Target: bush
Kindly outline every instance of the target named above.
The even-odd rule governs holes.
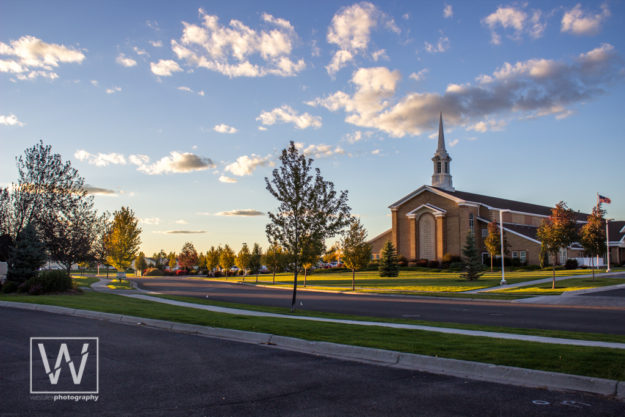
[[[69,290],[73,288],[73,284],[71,279],[65,271],[55,270],[45,271],[41,272],[36,276],[29,279],[26,283],[24,290],[31,294],[37,294],[55,292],[61,292]]]
[[[180,269],[175,272],[176,277],[177,276],[186,275],[190,274],[188,273],[190,272],[184,269]]]
[[[407,266],[408,262],[407,258],[405,256],[401,255],[399,255],[397,261],[399,266],[403,267]]]
[[[418,259],[416,262],[416,266],[419,267],[427,267],[428,263],[428,260],[426,259]]]
[[[430,268],[440,268],[440,263],[436,260],[429,260],[427,264],[427,267]]]
[[[572,269],[577,269],[578,267],[578,263],[576,259],[567,259],[566,263],[565,264],[565,269],[569,270]]]
[[[148,268],[143,272],[143,276],[160,276],[165,275],[165,272],[157,268],[150,267],[152,268]]]
[[[464,265],[463,262],[459,261],[455,262],[451,262],[449,265],[449,269],[455,271],[460,271],[462,270]]]
[[[16,292],[18,288],[18,287],[17,283],[13,281],[7,280],[2,286],[2,292],[5,293],[9,293]]]

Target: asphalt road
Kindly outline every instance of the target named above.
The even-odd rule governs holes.
[[[47,415],[57,416],[80,415],[187,416],[191,415],[228,416],[378,416],[567,416],[621,416],[625,411],[625,403],[598,396],[528,389],[343,361],[284,351],[264,346],[239,343],[76,317],[0,307],[0,393],[0,416]],[[99,337],[99,393],[97,402],[56,401],[29,394],[29,338],[42,336]],[[66,363],[61,362],[61,379],[70,377]],[[56,351],[50,355],[53,361]]]
[[[536,328],[614,334],[625,334],[625,308],[552,306],[529,304],[518,304],[506,302],[461,300],[392,296],[342,294],[306,291],[299,291],[298,296],[298,308],[304,310],[318,311],[374,317],[390,317],[442,322],[465,323],[522,328]],[[141,288],[166,294],[207,298],[213,300],[268,306],[289,307],[292,291],[219,282],[176,278],[150,278],[136,280]]]

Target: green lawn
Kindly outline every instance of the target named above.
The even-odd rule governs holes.
[[[37,303],[122,314],[218,327],[269,333],[311,340],[325,341],[435,356],[558,372],[621,380],[625,380],[625,350],[594,348],[503,340],[481,337],[444,334],[433,332],[341,324],[302,321],[298,320],[240,316],[216,313],[189,308],[166,305],[109,294],[89,292],[79,295],[30,296],[24,295],[0,295],[1,300]]]
[[[124,280],[120,281],[116,279],[114,279],[106,286],[111,289],[132,290],[134,289],[130,282]]]
[[[92,283],[96,282],[100,279],[99,278],[92,276],[84,276],[73,274],[72,273],[72,278],[75,283],[80,287],[89,287]]]
[[[402,271],[397,278],[380,278],[377,271],[365,271],[356,273],[356,292],[363,292],[402,293],[406,294],[455,293],[498,286],[501,279],[501,272],[486,272],[478,281],[468,281],[461,278],[459,272]],[[313,273],[306,278],[306,287],[323,290],[346,291],[351,291],[352,272],[339,272],[337,273]],[[539,270],[537,271],[518,271],[506,272],[506,279],[510,284],[544,278],[549,278],[553,273],[549,270]],[[276,286],[292,287],[293,283],[293,275],[289,273],[281,273],[276,275]],[[562,270],[556,272],[556,276],[582,275],[588,274],[588,270]],[[259,275],[258,283],[263,285],[272,284],[272,274]],[[233,282],[243,281],[243,276],[224,278],[214,278],[218,280]],[[304,279],[302,273],[298,277],[298,286],[304,287]],[[248,283],[255,283],[255,276],[247,276],[244,281]],[[202,279],[200,276],[192,278]]]
[[[559,281],[556,282],[556,288],[552,289],[552,282],[537,285],[515,288],[499,291],[489,291],[490,294],[515,294],[528,296],[551,295],[558,295],[570,291],[574,291],[601,287],[621,284],[625,283],[625,278],[603,278],[599,276],[593,282],[592,278],[575,278]]]

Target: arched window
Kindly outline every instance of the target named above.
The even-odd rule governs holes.
[[[439,173],[440,175],[441,171],[441,162],[439,161],[437,161],[437,173]]]

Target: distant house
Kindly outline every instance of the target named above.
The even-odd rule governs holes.
[[[503,211],[503,228],[512,258],[517,258],[521,264],[539,264],[541,243],[537,238],[537,231],[542,221],[551,215],[551,207],[455,190],[452,183],[451,166],[451,158],[445,148],[442,113],[439,123],[438,147],[432,159],[433,167],[432,184],[422,186],[389,206],[392,220],[391,228],[371,240],[373,258],[379,258],[384,242],[391,241],[397,249],[398,254],[410,260],[424,259],[441,261],[444,254],[460,256],[468,233],[474,233],[476,244],[486,260],[487,253],[483,242],[488,233],[488,223],[494,221],[499,222],[500,211]],[[610,227],[611,262],[619,264],[625,261],[625,222],[611,222]],[[578,244],[574,244],[559,253],[558,262],[562,264],[568,259],[583,257],[583,248]],[[576,220],[580,226],[585,223],[588,215],[583,213],[576,213]]]

